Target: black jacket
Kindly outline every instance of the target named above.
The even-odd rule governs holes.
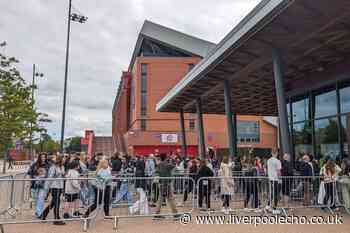
[[[112,172],[120,172],[120,171],[122,167],[122,163],[121,159],[117,158],[113,159],[111,159],[111,164]]]
[[[282,166],[281,175],[284,176],[293,176],[293,167],[291,162],[286,160],[282,160]]]
[[[200,168],[197,175],[198,179],[200,179],[199,182],[199,186],[202,187],[203,185],[207,185],[209,190],[211,189],[211,180],[209,179],[201,179],[199,178],[206,177],[213,177],[214,175],[214,174],[210,168],[206,166],[204,166]]]
[[[313,176],[313,169],[309,163],[304,162],[301,166],[302,177],[303,176]]]

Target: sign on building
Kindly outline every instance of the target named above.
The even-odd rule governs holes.
[[[178,141],[178,135],[176,134],[161,134],[161,142],[164,143],[177,143]]]

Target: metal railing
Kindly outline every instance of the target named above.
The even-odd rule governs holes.
[[[87,231],[87,229],[91,220],[95,220],[99,213],[101,202],[101,198],[104,194],[104,184],[95,179],[89,178],[80,178],[76,179],[66,178],[48,178],[42,179],[16,178],[16,176],[5,177],[7,178],[0,177],[0,187],[8,186],[11,191],[10,196],[1,195],[0,202],[0,214],[0,224],[2,231],[3,225],[16,224],[36,223],[49,222],[55,222],[62,221],[67,222],[78,221],[83,223],[83,231]],[[59,210],[59,217],[62,217],[62,211],[66,212],[67,207],[71,207],[70,203],[76,202],[79,205],[76,210],[77,212],[84,211],[84,214],[80,216],[73,216],[71,212],[70,215],[62,218],[51,218],[48,214],[46,218],[41,218],[44,214],[45,211],[51,212],[55,205],[54,203],[61,202]],[[68,195],[64,193],[64,189],[57,192],[52,189],[49,189],[48,183],[53,181],[60,181],[66,185],[69,182],[78,181],[80,188],[79,192],[75,195],[72,194]],[[91,190],[90,196],[88,201],[84,200],[83,193],[84,186]],[[35,215],[36,210],[41,210],[41,213]],[[3,204],[8,200],[9,206]],[[11,211],[13,209],[16,211]]]
[[[114,220],[113,228],[117,230],[118,220],[124,218],[130,218],[151,217],[158,219],[168,217],[178,217],[185,213],[191,213],[194,208],[196,189],[195,181],[191,178],[187,177],[128,177],[124,178],[115,178],[110,186],[110,194],[106,193],[104,195],[111,195],[112,215],[106,218]]]
[[[39,208],[38,200],[47,207],[53,197],[52,191],[41,196],[39,200],[37,191],[41,190],[40,186],[34,186],[32,182],[47,182],[60,180],[65,183],[74,181],[78,181],[80,187],[79,194],[75,197],[62,195],[59,197],[62,202],[60,213],[67,212],[65,209],[73,199],[77,199],[80,204],[78,210],[84,212],[83,216],[70,216],[61,220],[67,222],[80,220],[83,224],[83,231],[87,230],[89,223],[97,218],[103,208],[105,214],[105,219],[113,220],[113,228],[117,229],[119,219],[130,218],[153,217],[157,219],[161,218],[178,217],[182,214],[192,213],[196,207],[203,213],[223,212],[226,214],[234,212],[254,212],[264,214],[285,214],[292,209],[311,208],[325,208],[332,211],[335,206],[344,207],[349,213],[350,205],[350,177],[340,177],[335,180],[325,180],[320,176],[308,177],[297,176],[287,177],[281,177],[277,180],[273,181],[265,177],[256,176],[252,177],[245,176],[221,177],[201,177],[196,180],[187,176],[163,177],[114,177],[111,182],[101,183],[97,178],[88,178],[70,179],[66,178],[50,179],[29,179],[23,174],[0,177],[0,188],[2,192],[0,198],[0,231],[4,225],[49,222],[56,222],[56,218],[34,219],[34,212]]]

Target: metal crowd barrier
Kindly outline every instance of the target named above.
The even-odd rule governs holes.
[[[253,211],[259,213],[275,212],[287,214],[287,211],[302,208],[324,208],[329,209],[332,213],[333,207],[337,206],[337,194],[340,190],[335,181],[333,182],[325,182],[322,177],[304,177],[300,176],[286,177],[281,177],[276,181],[271,181],[266,177],[258,177],[237,176],[235,177],[202,177],[197,180],[197,200],[196,207],[202,211],[207,213],[216,212],[226,212],[224,213]],[[341,195],[341,201],[343,207],[348,202],[350,182],[342,185],[342,189],[347,196]]]
[[[0,196],[0,213],[5,213],[0,216],[0,230],[3,230],[3,225],[16,224],[37,223],[61,221],[68,222],[78,221],[83,223],[83,231],[87,231],[91,221],[96,219],[99,213],[102,198],[104,194],[104,184],[95,179],[89,178],[69,179],[71,178],[50,178],[40,179],[18,178],[8,177],[6,178],[0,177],[0,187],[8,187],[11,192],[10,198],[3,195]],[[78,181],[80,187],[80,191],[76,197],[69,197],[65,195],[64,190],[59,197],[60,205],[59,214],[60,212],[60,219],[54,219],[54,210],[51,205],[53,191],[47,189],[47,182],[62,180],[66,186],[67,182]],[[37,209],[42,211],[49,206],[50,213],[45,220],[43,220],[34,214]],[[73,207],[72,201],[76,198],[74,210],[83,214],[73,216],[73,213],[68,212],[68,207]],[[39,184],[41,181],[41,186],[32,186],[32,182]],[[9,212],[9,208],[15,208],[15,212]],[[70,215],[63,218],[66,211]],[[4,204],[7,200],[8,205]]]
[[[195,182],[192,178],[186,177],[120,177],[114,179],[109,192],[104,195],[111,195],[112,214],[106,218],[114,220],[113,229],[117,229],[118,219],[129,218],[152,217],[156,219],[160,219],[172,216],[176,218],[185,213],[191,213],[194,208],[194,204],[196,188]]]
[[[14,214],[12,210],[13,210],[13,203],[12,199],[13,195],[13,187],[14,189],[13,180],[13,176],[11,175],[7,175],[5,176],[1,176],[0,179],[0,188],[1,192],[0,199],[0,217],[4,218],[5,217],[13,216]]]
[[[350,177],[348,176],[341,176],[343,177],[339,177],[336,184],[338,204],[339,207],[343,207],[348,214],[350,214]]]
[[[197,198],[196,207],[202,212],[210,213],[217,212],[223,212],[227,214],[236,211],[260,210],[262,206],[267,206],[268,188],[268,183],[266,177],[253,177],[236,176],[232,177],[202,177],[197,180]]]

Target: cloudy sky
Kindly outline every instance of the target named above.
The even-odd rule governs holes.
[[[99,135],[111,135],[111,114],[112,106],[117,90],[121,72],[127,69],[138,33],[146,19],[204,39],[217,43],[257,4],[260,0],[203,0],[199,1],[179,0],[73,0],[73,12],[89,16],[86,24],[78,24],[72,21],[71,34],[66,124],[66,136],[83,135],[84,129],[92,129]],[[56,138],[60,138],[60,130],[63,92],[68,0],[0,0],[0,42],[7,41],[7,46],[1,51],[10,56],[14,56],[21,61],[18,67],[24,78],[30,82],[32,74],[32,63],[37,64],[38,71],[44,73],[45,77],[37,80],[38,88],[36,95],[38,111],[48,113],[53,122],[48,125],[49,133]]]

